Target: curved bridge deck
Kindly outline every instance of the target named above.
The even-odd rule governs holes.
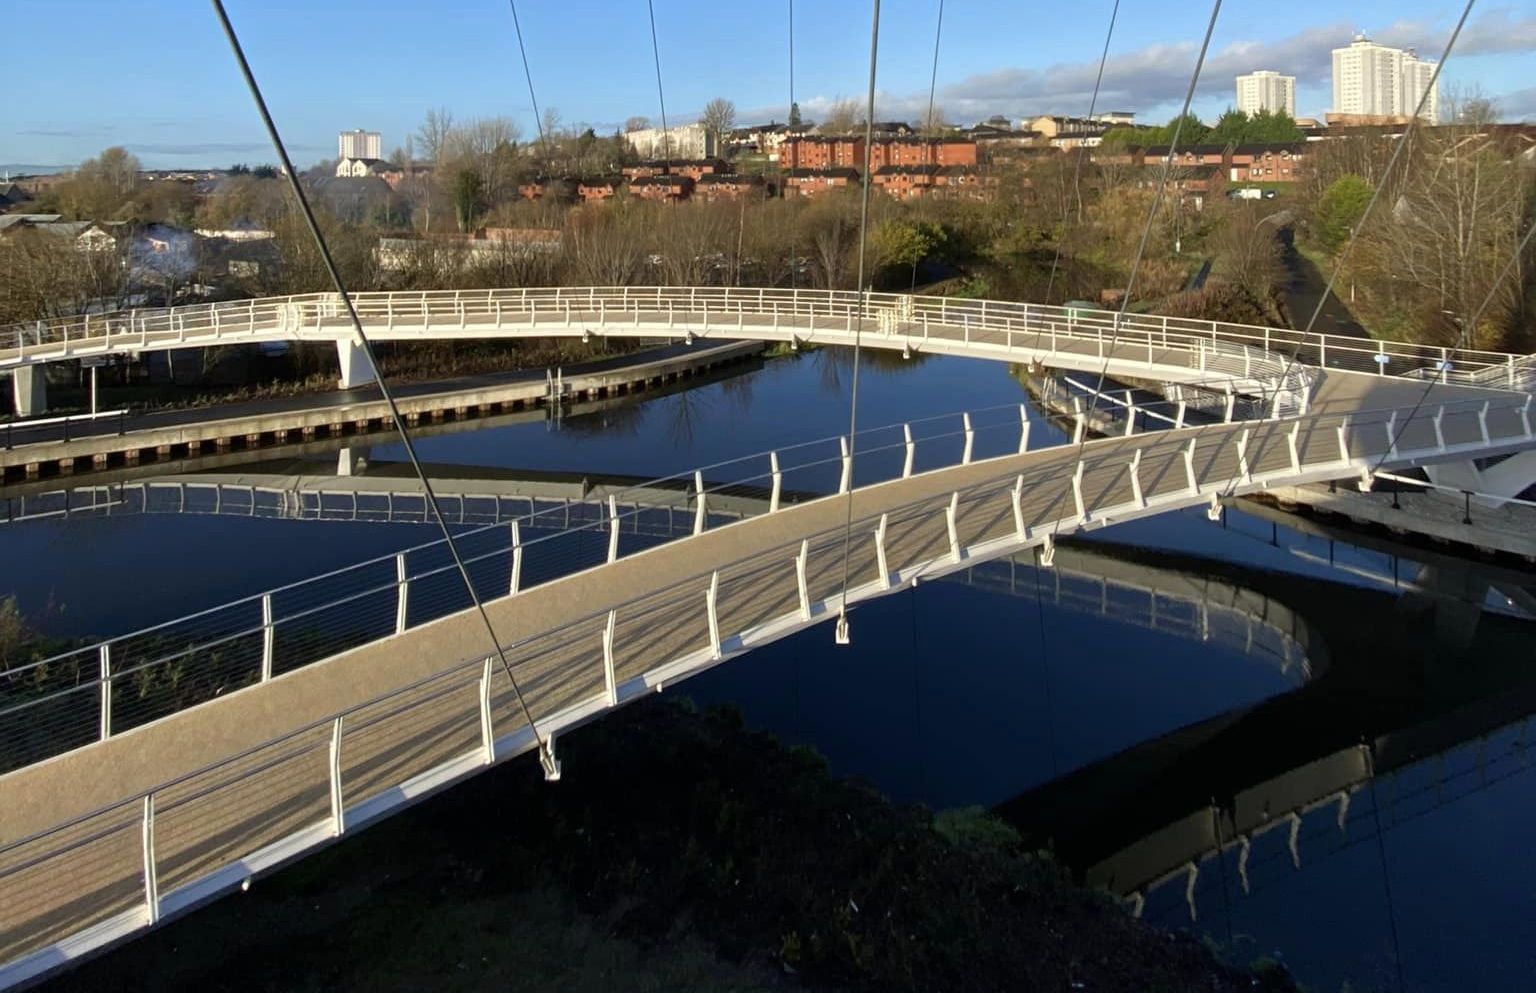
[[[1054,534],[1106,526],[1284,482],[1335,479],[1389,466],[1513,450],[1533,444],[1527,397],[1435,386],[1429,404],[1408,420],[1423,386],[1379,377],[1329,375],[1304,418],[1212,425],[1109,439],[1065,446],[955,465],[792,506],[621,558],[487,603],[542,734],[551,736],[761,644],[835,616],[844,587],[845,520],[851,515],[846,596],[851,606],[909,583],[1041,544],[1052,550]],[[535,746],[503,673],[487,660],[483,627],[467,610],[441,618],[0,777],[0,962],[0,983],[18,981],[187,908],[448,783]]]

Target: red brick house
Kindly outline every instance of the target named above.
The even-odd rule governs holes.
[[[633,180],[629,183],[629,190],[631,195],[644,200],[666,202],[676,202],[690,198],[696,182],[690,177],[673,173],[668,175],[657,175],[641,177]]]
[[[914,199],[923,195],[935,185],[940,166],[930,165],[885,165],[874,170],[872,178],[873,184],[888,194],[899,199]]]
[[[693,195],[695,199],[713,202],[719,200],[764,199],[772,192],[761,176],[705,174],[697,179]]]
[[[785,195],[813,196],[833,189],[857,185],[860,180],[860,173],[854,168],[837,167],[824,169],[794,168],[786,170],[783,174],[783,179]]]
[[[583,180],[578,183],[576,192],[579,199],[585,203],[605,201],[614,197],[621,185],[621,179],[612,177]]]

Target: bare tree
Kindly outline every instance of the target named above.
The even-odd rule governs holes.
[[[722,146],[728,135],[735,125],[736,111],[734,103],[728,99],[716,97],[706,104],[699,120],[700,124],[715,137],[717,146]]]
[[[626,133],[648,129],[652,126],[648,117],[638,115],[627,118],[622,129]]]
[[[417,130],[417,139],[425,156],[434,166],[438,165],[450,135],[454,129],[454,118],[452,112],[444,108],[428,110],[424,120]]]
[[[821,134],[836,135],[851,133],[864,122],[864,113],[858,102],[852,99],[837,98],[828,108],[818,129]]]

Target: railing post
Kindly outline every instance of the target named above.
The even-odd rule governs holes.
[[[616,506],[616,498],[615,494],[610,494],[608,504],[610,519],[610,531],[607,562],[611,563],[617,560],[619,550],[620,522]]]
[[[697,536],[704,532],[706,524],[706,496],[701,471],[695,470],[696,508],[693,534]]]
[[[722,651],[718,615],[719,570],[715,570],[712,574],[706,597],[706,603],[712,658],[718,660],[722,658]]]
[[[614,638],[616,626],[616,610],[610,610],[604,630],[602,641],[604,663],[605,685],[608,703],[610,707],[617,706],[618,701],[616,675],[616,669],[614,657]]]
[[[1443,430],[1443,420],[1445,412],[1443,403],[1438,408],[1433,420],[1433,424],[1436,440],[1437,449],[1442,452],[1447,448]]]
[[[260,681],[265,683],[273,677],[275,638],[275,629],[273,623],[273,611],[271,593],[263,593],[261,602],[262,610],[263,640]]]
[[[403,634],[407,628],[409,584],[407,576],[406,554],[402,552],[396,554],[397,591],[396,634]]]
[[[1226,398],[1226,405],[1225,409],[1224,422],[1229,424],[1233,422],[1235,411],[1236,393],[1231,388],[1229,383]]]
[[[905,452],[902,476],[904,480],[912,475],[915,452],[915,444],[910,425],[903,423]]]
[[[1176,410],[1175,429],[1181,429],[1185,426],[1185,422],[1187,403],[1182,397],[1182,392],[1181,398],[1178,402]]]
[[[959,539],[957,517],[959,493],[954,492],[946,509],[946,521],[951,554],[953,561],[959,564],[962,560],[962,551]]]
[[[333,720],[329,751],[329,767],[330,803],[333,837],[340,837],[344,833],[345,827],[342,782],[341,757],[344,716],[338,716]]]
[[[1528,438],[1532,437],[1532,427],[1530,417],[1530,410],[1533,398],[1531,395],[1527,395],[1520,409],[1520,414],[1522,425],[1524,435]]]
[[[842,464],[838,493],[843,494],[848,493],[851,485],[851,473],[852,469],[850,444],[847,435],[840,437],[841,464]]]
[[[157,924],[160,918],[160,901],[159,897],[155,847],[155,816],[153,794],[149,793],[143,797],[141,827],[142,872],[147,922],[151,925]]]
[[[99,739],[105,741],[111,736],[112,710],[112,674],[111,670],[110,643],[104,643],[99,646],[98,654],[99,714]]]
[[[1388,457],[1395,459],[1398,454],[1397,432],[1396,428],[1397,420],[1397,411],[1393,410],[1390,414],[1385,429],[1387,440]]]
[[[514,518],[510,523],[511,533],[511,572],[509,590],[509,595],[515,595],[519,593],[523,560],[523,548],[521,544],[519,522]]]
[[[1198,496],[1200,490],[1197,476],[1194,465],[1194,459],[1197,443],[1197,438],[1190,438],[1189,443],[1182,453],[1185,467],[1188,490],[1191,495]]]
[[[882,585],[886,590],[892,588],[892,582],[887,557],[886,540],[888,521],[888,514],[882,514],[875,533],[875,538],[878,568],[880,573]]]
[[[1084,524],[1089,523],[1089,516],[1085,503],[1082,485],[1085,471],[1085,463],[1079,459],[1072,480],[1072,484],[1075,504],[1079,520]]]
[[[802,620],[811,621],[811,606],[809,598],[807,574],[808,558],[808,539],[802,541],[800,550],[795,560],[797,579],[798,595]]]
[[[1343,419],[1336,429],[1339,452],[1341,461],[1347,464],[1351,459],[1347,441],[1347,434],[1350,419],[1348,415],[1344,415]]]
[[[1133,497],[1134,501],[1139,508],[1146,508],[1147,502],[1143,493],[1139,472],[1143,452],[1139,447],[1134,453],[1129,467]]]
[[[1299,438],[1300,422],[1296,421],[1287,436],[1288,447],[1293,474],[1300,475],[1301,467],[1298,442]]]
[[[770,453],[770,467],[772,484],[769,513],[773,513],[779,510],[782,490],[782,474],[779,460],[776,450]]]
[[[484,764],[491,765],[495,760],[495,746],[491,700],[491,693],[494,657],[488,655],[483,662],[482,673],[479,685],[479,703],[482,743],[484,754]]]
[[[1247,455],[1247,447],[1250,435],[1250,429],[1245,428],[1237,439],[1236,443],[1241,477],[1247,482],[1252,483],[1252,478]]]
[[[1056,549],[1055,539],[1053,534],[1047,533],[1044,537],[1041,553],[1039,560],[1040,566],[1046,568],[1052,568],[1054,565],[1054,557]]]
[[[1017,540],[1022,543],[1028,540],[1028,529],[1025,522],[1022,505],[1022,493],[1024,482],[1024,474],[1019,474],[1011,491],[1011,503],[1016,529]]]
[[[1021,432],[1018,453],[1023,454],[1028,451],[1029,439],[1031,423],[1028,413],[1028,408],[1026,404],[1021,403],[1019,406],[1021,422]]]
[[[970,414],[966,411],[963,415],[964,446],[961,464],[966,465],[970,464],[972,457],[974,437],[974,431]]]
[[[1073,403],[1075,423],[1072,445],[1082,445],[1086,432],[1086,416],[1081,397],[1073,395]]]
[[[1490,401],[1485,401],[1480,409],[1478,413],[1479,425],[1483,444],[1487,446],[1491,442],[1487,419],[1490,407]]]

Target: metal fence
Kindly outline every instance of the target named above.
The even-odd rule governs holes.
[[[1514,389],[1529,388],[1534,375],[1531,357],[1507,353],[1383,341],[1232,323],[1013,302],[828,290],[751,289],[724,287],[571,287],[357,293],[353,303],[375,336],[388,339],[422,339],[530,334],[707,334],[833,340],[857,330],[898,340],[906,348],[962,347],[980,355],[991,349],[1130,360],[1139,354],[1148,365],[1172,363],[1212,374],[1284,379],[1303,397],[1310,375],[1296,364],[1387,375],[1406,375]],[[96,354],[229,342],[304,339],[345,340],[352,334],[338,296],[320,293],[157,309],[139,309],[0,328],[0,366]]]

